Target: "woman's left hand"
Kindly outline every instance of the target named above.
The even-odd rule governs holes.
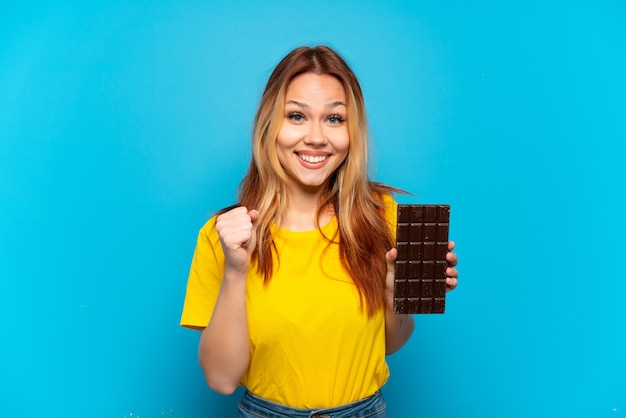
[[[387,268],[386,285],[386,300],[388,309],[393,311],[394,301],[394,290],[395,268],[395,261],[397,257],[397,250],[394,248],[386,253]],[[448,246],[449,251],[446,255],[446,259],[448,266],[446,269],[446,291],[454,290],[457,287],[459,274],[456,266],[458,263],[458,257],[453,251],[455,247],[455,241],[449,241]]]

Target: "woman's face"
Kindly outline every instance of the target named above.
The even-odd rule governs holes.
[[[336,78],[329,75],[322,75],[311,73],[304,73],[294,78],[287,87],[283,121],[277,136],[276,147],[278,158],[289,178],[288,190],[295,192],[315,193],[320,191],[348,155],[349,147],[349,138],[347,120],[346,94],[342,85]]]

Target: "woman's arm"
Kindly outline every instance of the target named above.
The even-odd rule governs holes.
[[[207,327],[202,330],[199,345],[199,361],[209,387],[215,391],[224,394],[231,394],[238,386],[240,381],[248,366],[250,354],[246,304],[246,290],[245,277],[235,277],[238,275],[225,272],[219,294],[212,317]]]
[[[394,353],[404,346],[412,334],[414,329],[414,317],[410,314],[404,314],[402,315],[394,314],[392,310],[388,307],[386,307],[385,316],[385,328],[386,356]]]
[[[199,361],[209,388],[223,394],[229,394],[235,391],[248,367],[250,359],[250,348],[246,302],[246,282],[247,272],[250,265],[250,256],[255,244],[255,234],[254,223],[258,217],[257,211],[249,211],[244,207],[238,207],[217,217],[216,225],[225,257],[225,270],[216,304],[209,324],[202,330],[199,347]]]

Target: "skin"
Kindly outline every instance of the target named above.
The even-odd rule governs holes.
[[[287,88],[283,121],[276,140],[276,147],[278,158],[289,179],[285,187],[289,202],[289,206],[282,227],[295,231],[311,230],[316,228],[315,215],[319,196],[332,175],[347,157],[349,148],[349,134],[346,120],[347,112],[345,92],[340,82],[332,76],[305,73],[293,79]],[[329,221],[334,214],[326,211],[320,221],[321,226]]]
[[[349,138],[347,123],[346,95],[341,83],[332,76],[306,73],[293,79],[287,89],[283,122],[276,139],[277,156],[288,177],[285,189],[290,204],[280,227],[294,231],[312,230],[317,228],[316,216],[318,199],[332,175],[348,156]],[[216,221],[216,227],[225,256],[225,271],[217,301],[211,321],[201,332],[199,351],[199,360],[209,387],[220,393],[227,394],[234,392],[247,368],[250,360],[250,345],[248,329],[246,299],[246,279],[252,252],[255,247],[255,223],[259,217],[258,211],[239,206],[219,216]],[[414,321],[411,315],[393,315],[393,296],[394,262],[397,255],[396,249],[391,249],[386,255],[387,262],[385,323],[386,335],[386,351],[388,355],[401,348],[410,337],[414,327]],[[456,269],[457,258],[453,251],[455,242],[450,242],[447,257],[449,265],[446,273],[448,290],[454,289],[457,285],[458,273]],[[331,210],[322,211],[318,220],[320,226],[325,224],[335,215]]]

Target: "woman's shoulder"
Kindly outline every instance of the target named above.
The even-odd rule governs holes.
[[[213,215],[203,224],[198,233],[197,244],[197,250],[202,251],[207,251],[210,249],[214,249],[219,242],[219,236],[215,227],[215,222],[218,215]]]
[[[392,205],[397,205],[397,203],[393,194],[391,193],[382,193],[380,197],[381,200],[386,207]]]
[[[217,214],[213,214],[207,219],[200,229],[201,233],[209,234],[211,231],[215,229],[216,220],[218,216]]]
[[[373,183],[374,195],[380,210],[383,213],[386,220],[394,229],[395,227],[397,212],[397,208],[398,204],[394,196],[397,193],[406,193],[401,190],[385,185],[378,183]]]
[[[374,197],[380,203],[385,207],[397,205],[394,195],[400,193],[405,193],[404,191],[381,183],[372,182],[371,184]]]
[[[395,225],[397,218],[397,208],[398,204],[393,195],[391,194],[386,194],[382,196],[385,213],[385,218],[391,225]]]

